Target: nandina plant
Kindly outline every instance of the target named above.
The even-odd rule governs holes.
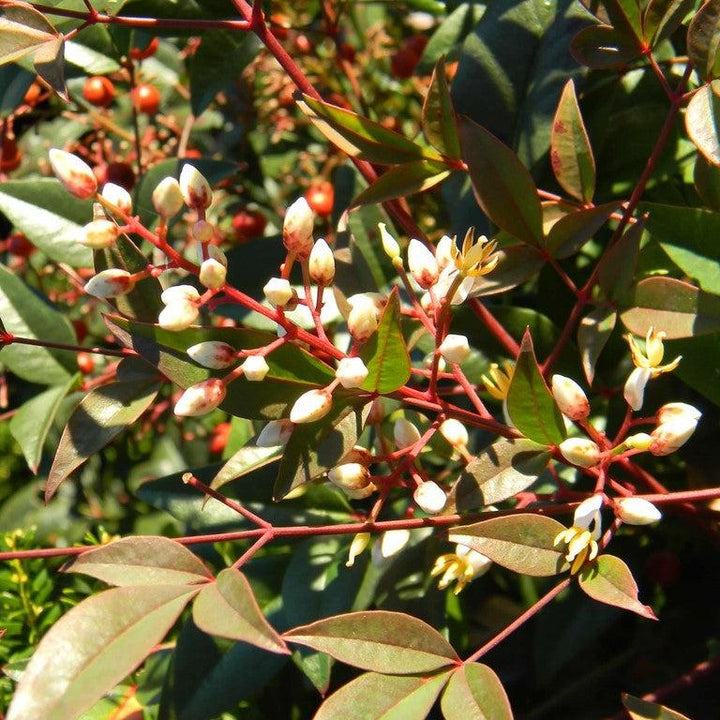
[[[7,370],[0,394],[10,432],[36,480],[5,472],[0,522],[5,531],[6,628],[0,644],[10,682],[2,686],[9,720],[129,717],[200,719],[222,717],[408,718],[673,717],[713,717],[717,691],[700,683],[717,671],[714,598],[717,488],[713,444],[717,441],[720,307],[715,234],[720,227],[718,105],[720,1],[496,2],[292,3],[235,0],[226,7],[139,0],[107,12],[91,3],[59,7],[0,0],[1,148],[0,201],[5,263],[0,269],[0,360]]]

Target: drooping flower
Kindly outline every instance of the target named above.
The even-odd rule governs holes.
[[[601,518],[600,511],[603,501],[602,496],[598,494],[586,499],[576,508],[572,526],[558,533],[554,540],[554,547],[562,543],[567,543],[566,561],[571,564],[571,574],[576,574],[586,562],[594,560],[599,550],[597,542],[601,534]]]
[[[454,594],[458,595],[470,581],[487,573],[492,565],[492,560],[462,542],[458,542],[453,553],[448,553],[438,557],[431,572],[432,577],[441,576],[438,585],[441,590],[447,588],[452,582],[456,583]],[[450,535],[450,541],[460,541],[464,537],[459,535]],[[472,538],[466,538],[471,542]]]
[[[514,364],[510,361],[504,361],[501,368],[498,364],[492,363],[489,368],[488,375],[481,376],[486,389],[489,394],[499,400],[505,400],[511,383],[514,371]]]

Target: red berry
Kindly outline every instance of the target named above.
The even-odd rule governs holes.
[[[340,57],[345,60],[351,63],[354,62],[356,55],[356,50],[351,44],[347,43],[342,43],[337,50]]]
[[[14,233],[7,238],[7,251],[16,256],[26,258],[30,256],[35,249],[34,245],[30,242],[24,234],[20,233]]]
[[[297,52],[303,54],[308,54],[312,51],[313,47],[311,42],[305,34],[299,34],[295,39],[295,47]]]
[[[209,442],[209,449],[211,453],[219,454],[222,453],[227,443],[231,429],[231,425],[228,421],[217,425],[214,429]]]
[[[305,198],[312,210],[321,216],[329,216],[332,212],[334,201],[334,189],[331,183],[327,181],[321,181],[323,182],[313,183],[305,194]]]
[[[137,61],[147,59],[155,54],[159,45],[159,37],[153,37],[145,48],[132,48],[130,51],[130,55],[132,59]]]
[[[137,111],[148,115],[152,115],[156,114],[159,108],[161,99],[160,93],[157,88],[152,85],[146,84],[139,84],[133,89],[132,96],[133,103]]]
[[[189,158],[202,158],[202,153],[196,149],[190,148],[186,149],[182,158],[186,159]]]
[[[270,16],[271,29],[274,35],[280,40],[285,40],[288,36],[288,28],[290,25],[288,18],[284,14],[277,13]]]
[[[391,71],[393,76],[399,79],[406,79],[412,77],[419,60],[419,55],[405,47],[398,50],[393,56],[391,60]]]
[[[265,216],[258,211],[245,209],[235,213],[232,222],[232,226],[238,240],[245,241],[262,235],[267,223]]]
[[[91,354],[84,352],[79,352],[77,356],[77,363],[79,371],[83,374],[87,375],[93,372],[95,368],[95,362]]]
[[[0,145],[0,172],[10,172],[16,169],[21,164],[23,152],[18,148],[17,143],[14,137],[4,136]]]
[[[114,162],[107,165],[105,177],[105,182],[110,182],[119,185],[129,191],[134,187],[136,179],[133,169],[128,163],[120,162]]]
[[[35,105],[40,97],[42,91],[40,86],[37,82],[33,82],[27,90],[23,99],[23,102],[28,105],[33,106]]]
[[[91,104],[98,107],[107,107],[113,102],[115,95],[115,89],[113,84],[107,77],[99,76],[88,77],[84,84],[83,91],[83,97]]]
[[[429,40],[428,36],[422,35],[417,35],[407,39],[405,43],[406,48],[413,51],[416,55],[421,56]]]
[[[76,319],[71,321],[77,338],[78,343],[82,343],[88,334],[88,329],[85,321],[80,319]]]

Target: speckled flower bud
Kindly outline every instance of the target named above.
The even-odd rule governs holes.
[[[179,185],[182,197],[186,205],[197,211],[206,210],[210,205],[212,201],[212,190],[208,182],[202,174],[193,166],[186,164],[182,169],[179,180]]]
[[[569,462],[580,467],[587,468],[597,465],[600,460],[600,450],[597,444],[590,440],[585,438],[568,438],[559,445],[560,454]]]
[[[253,382],[258,382],[263,380],[269,371],[270,369],[264,357],[259,355],[252,355],[247,357],[241,366],[244,374],[247,380]]]
[[[119,269],[109,269],[100,272],[89,280],[84,287],[84,291],[88,294],[96,297],[105,299],[118,297],[131,291],[135,284],[131,274],[126,271]]]
[[[204,415],[218,407],[225,397],[226,389],[222,381],[216,378],[211,378],[194,385],[185,390],[175,405],[174,410],[175,415],[183,417]]]
[[[109,247],[115,243],[119,234],[118,226],[110,220],[104,219],[97,219],[89,223],[82,228],[81,236],[78,241],[84,245],[93,249],[101,249]]]
[[[172,177],[166,177],[157,185],[152,194],[152,201],[155,211],[162,217],[166,219],[175,215],[181,210],[184,204],[183,197],[178,181]]]
[[[433,515],[439,513],[444,509],[447,499],[445,492],[433,481],[427,481],[418,486],[415,490],[413,496],[416,503],[424,512]]]
[[[289,303],[293,297],[294,293],[289,281],[283,278],[271,278],[263,288],[264,294],[269,303],[275,307],[283,307]]]
[[[437,262],[432,252],[421,242],[415,239],[411,239],[408,248],[408,267],[413,277],[420,287],[426,290],[433,286],[437,282],[439,275],[439,270]]]
[[[303,196],[287,208],[283,225],[283,242],[287,250],[302,260],[308,259],[313,248],[314,213]]]
[[[208,243],[213,237],[214,233],[214,229],[213,225],[205,220],[199,220],[192,224],[191,230],[194,240],[200,243]]]
[[[308,266],[310,278],[312,282],[321,287],[326,287],[332,284],[335,276],[335,262],[332,250],[324,239],[319,239],[314,245],[310,254]]]
[[[211,369],[224,369],[229,367],[236,362],[236,352],[234,348],[227,343],[219,341],[206,341],[194,345],[188,348],[186,352],[195,362],[204,367]]]
[[[557,374],[552,376],[551,384],[553,396],[558,407],[563,414],[572,420],[580,420],[588,417],[590,410],[589,402],[582,388],[573,379]]]
[[[302,394],[295,402],[290,413],[290,420],[294,423],[298,424],[314,422],[327,415],[332,407],[332,396],[323,390],[315,389]]]
[[[661,456],[670,454],[684,445],[694,432],[697,426],[697,421],[689,417],[683,417],[683,418],[666,422],[659,425],[651,432],[652,442],[648,450],[654,455]]]
[[[132,210],[132,199],[128,191],[122,186],[112,183],[106,183],[103,187],[101,195],[107,201],[127,215],[131,214]]]
[[[379,322],[379,314],[377,306],[374,300],[368,294],[362,293],[348,297],[348,302],[351,307],[347,320],[348,329],[355,340],[359,342],[365,342],[377,329]]]
[[[50,149],[49,154],[49,159],[53,172],[68,192],[81,199],[87,199],[95,195],[98,187],[97,180],[91,168],[77,156],[58,149]]]
[[[218,289],[224,286],[226,281],[227,269],[223,264],[214,258],[205,259],[201,264],[199,274],[199,280],[206,288],[213,289]]]

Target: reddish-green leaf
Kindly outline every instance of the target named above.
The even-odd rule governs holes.
[[[453,528],[450,538],[456,540],[489,557],[496,563],[516,572],[533,576],[552,576],[564,571],[569,567],[564,558],[565,551],[562,547],[556,548],[553,544],[556,536],[566,528],[557,521],[549,517],[524,513],[489,519],[470,525]]]
[[[579,584],[582,590],[590,597],[601,602],[634,612],[649,619],[657,619],[652,609],[648,606],[643,605],[638,598],[638,588],[630,570],[622,560],[614,556],[605,554],[600,556],[597,560],[583,569],[579,576]]]
[[[209,634],[245,642],[278,654],[290,654],[284,641],[267,621],[259,608],[249,583],[241,572],[232,568],[226,568],[218,574],[216,582],[208,585],[201,590],[193,605],[193,620],[200,629]]]
[[[517,243],[502,247],[498,250],[499,260],[497,267],[489,274],[477,278],[473,286],[473,295],[482,296],[488,296],[505,292],[533,277],[541,270],[545,263],[545,259],[536,248],[522,243]]]
[[[277,447],[265,448],[251,444],[242,447],[228,459],[212,480],[210,487],[217,490],[224,485],[280,459],[283,450]]]
[[[591,208],[578,209],[566,214],[553,224],[547,239],[547,249],[554,257],[565,258],[575,254],[602,226],[614,211],[618,209],[620,203],[609,203]]]
[[[561,186],[571,195],[579,200],[591,202],[595,189],[595,161],[577,100],[573,81],[569,80],[564,89],[554,118],[551,135],[551,162],[554,173]]]
[[[611,307],[598,307],[582,319],[578,328],[578,346],[580,351],[583,368],[589,385],[593,384],[596,363],[600,355],[611,335],[617,320],[617,314]]]
[[[469,463],[449,493],[445,512],[461,512],[497,503],[509,498],[526,489],[534,482],[546,466],[551,454],[546,447],[527,440],[522,439],[517,441],[502,440],[485,449]]]
[[[365,611],[331,617],[288,631],[284,636],[287,640],[327,653],[336,659],[351,665],[375,672],[390,674],[407,675],[431,672],[459,661],[456,652],[435,629],[417,618],[400,613],[383,611]]]
[[[173,585],[190,585],[208,582],[214,578],[199,558],[182,545],[168,538],[156,536],[135,536],[118,540],[79,555],[63,568],[66,572],[82,573],[99,579],[109,584],[118,586]]]
[[[696,71],[703,80],[709,80],[720,76],[720,2],[716,0],[707,0],[695,14],[688,28],[687,39],[687,46],[690,59]]]
[[[522,340],[512,380],[507,395],[507,405],[508,413],[516,428],[531,440],[546,445],[551,444],[558,445],[566,438],[566,432],[563,418],[541,373],[536,360],[532,340],[528,330]]]
[[[22,676],[7,714],[7,720],[75,720],[138,666],[167,633],[197,589],[179,586],[158,585],[114,588],[88,598],[72,609],[57,622],[43,638]]]
[[[448,85],[444,58],[441,58],[434,68],[429,89],[422,108],[422,120],[423,130],[427,139],[443,156],[456,160],[460,158],[460,147],[452,104]]]
[[[598,270],[598,284],[607,298],[617,303],[623,302],[634,281],[637,265],[641,240],[645,226],[646,216],[644,216],[628,227],[619,240],[605,252],[600,260]]]
[[[450,171],[445,164],[438,161],[422,159],[398,165],[386,171],[375,181],[358,195],[352,202],[351,207],[380,203],[393,198],[404,197],[430,189],[450,175]]]
[[[401,316],[397,288],[394,288],[382,315],[378,329],[363,346],[360,355],[368,369],[369,373],[361,388],[370,392],[382,394],[389,394],[401,388],[409,379],[411,370],[411,363],[400,325]]]
[[[640,51],[635,42],[632,38],[607,25],[598,25],[582,29],[574,38],[571,43],[570,50],[574,58],[580,63],[592,69],[604,69],[621,67],[640,55]]]
[[[532,245],[539,245],[543,238],[541,206],[536,187],[530,174],[512,150],[484,128],[463,115],[459,123],[463,158],[467,163],[474,192],[480,206],[494,224],[517,238]]]
[[[366,673],[340,688],[323,703],[313,720],[391,720],[423,720],[431,710],[440,692],[447,682],[451,674],[446,672],[433,677],[385,675],[373,673]]]
[[[493,670],[487,666],[479,663],[469,663],[455,670],[442,696],[441,707],[445,720],[513,720],[512,711],[505,691],[499,679]]]
[[[624,693],[622,696],[622,702],[632,720],[691,720],[687,716],[680,713],[665,706],[638,698]]]
[[[47,44],[56,40],[59,34],[45,16],[29,4],[22,2],[8,2],[0,4],[0,64],[16,61],[27,55],[37,51]]]
[[[720,121],[720,80],[713,80],[712,84],[702,86],[695,93],[688,104],[685,116],[686,129],[689,137],[706,159],[716,165],[720,165],[720,132],[718,128]]]

